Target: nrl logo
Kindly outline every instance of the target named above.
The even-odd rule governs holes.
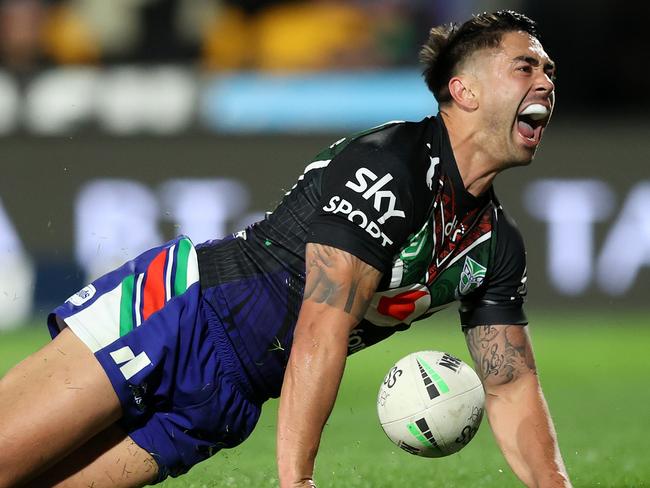
[[[458,289],[459,295],[465,295],[477,288],[482,284],[486,274],[487,268],[467,256],[464,262],[459,282]]]

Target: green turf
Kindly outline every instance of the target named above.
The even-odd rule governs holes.
[[[564,457],[575,487],[650,487],[650,465],[647,452],[650,427],[650,334],[649,313],[551,314],[531,311],[531,330],[541,378],[559,435]],[[458,454],[442,459],[425,459],[412,456],[393,446],[380,429],[375,412],[375,396],[384,374],[395,360],[414,350],[431,349],[446,350],[469,361],[462,335],[453,324],[457,323],[454,313],[446,313],[350,358],[335,411],[326,427],[317,464],[316,478],[320,488],[333,487],[510,487],[521,486],[509,470],[493,440],[486,421],[470,445]],[[165,482],[162,487],[277,487],[274,455],[276,402],[268,402],[254,434],[239,448],[225,451],[195,468],[182,478]],[[28,328],[18,332],[0,333],[0,373],[4,370],[48,339],[44,330]]]

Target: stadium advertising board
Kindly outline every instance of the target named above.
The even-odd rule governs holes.
[[[300,174],[305,163],[324,146],[339,138],[339,134],[311,136],[221,136],[198,134],[164,138],[147,137],[113,138],[94,134],[60,138],[11,137],[2,142],[5,176],[0,183],[0,248],[3,261],[2,281],[4,309],[12,310],[8,317],[20,316],[34,304],[37,312],[73,293],[91,279],[141,251],[182,232],[198,242],[232,233],[271,210]],[[529,291],[532,303],[543,306],[645,306],[645,291],[650,275],[650,178],[640,162],[647,160],[650,149],[639,127],[620,127],[616,149],[607,144],[602,128],[562,120],[551,129],[533,166],[506,171],[497,181],[497,195],[522,230],[528,247]]]

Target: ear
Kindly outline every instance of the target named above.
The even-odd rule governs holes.
[[[478,100],[475,94],[472,90],[468,79],[456,76],[450,79],[448,86],[450,94],[454,101],[459,105],[461,109],[468,111],[475,111],[478,107]]]

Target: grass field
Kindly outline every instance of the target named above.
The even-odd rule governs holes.
[[[552,314],[532,311],[529,315],[540,375],[555,422],[566,464],[576,487],[650,487],[650,335],[650,313],[578,313]],[[409,352],[424,349],[446,350],[469,361],[462,335],[455,326],[457,320],[452,312],[445,313],[350,358],[335,411],[326,428],[318,460],[316,477],[320,487],[352,487],[387,488],[411,486],[423,487],[510,487],[521,486],[509,470],[493,440],[485,420],[473,442],[457,455],[435,460],[414,457],[393,446],[380,430],[375,411],[375,397],[383,376],[392,363]],[[239,448],[223,452],[195,468],[182,478],[166,481],[162,487],[276,487],[277,482],[274,460],[275,419],[277,402],[268,402],[254,435]],[[0,333],[0,374],[48,339],[44,328],[26,328],[18,332]]]

